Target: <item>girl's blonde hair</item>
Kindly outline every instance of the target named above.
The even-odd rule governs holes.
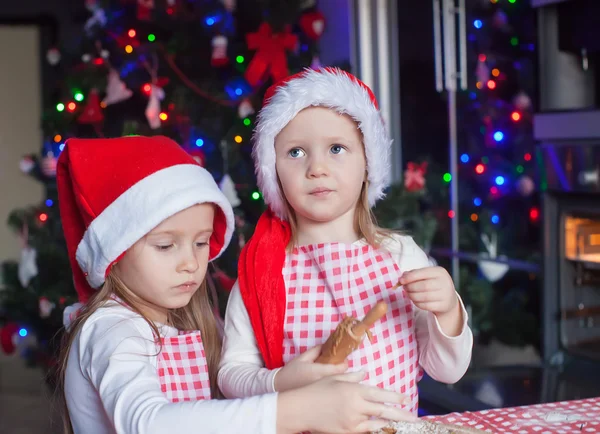
[[[104,284],[89,300],[81,310],[76,319],[72,322],[68,331],[64,335],[57,367],[58,381],[58,404],[62,406],[63,424],[65,434],[74,434],[67,407],[64,386],[65,376],[69,353],[74,340],[89,317],[106,303],[113,296],[118,297],[145,320],[151,328],[158,348],[157,355],[160,351],[160,334],[157,325],[143,314],[139,307],[139,303],[122,281],[112,270],[108,275]],[[181,330],[199,330],[201,333],[207,361],[212,398],[222,398],[221,393],[217,385],[217,375],[221,352],[221,338],[208,292],[206,277],[199,289],[195,292],[188,304],[181,308],[171,310],[168,314],[167,321],[169,325]]]

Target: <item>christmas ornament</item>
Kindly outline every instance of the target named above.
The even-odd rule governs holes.
[[[57,158],[51,150],[41,159],[41,170],[44,175],[48,177],[55,177],[57,169]]]
[[[137,19],[141,21],[150,21],[154,7],[154,0],[137,0]]]
[[[118,72],[113,68],[110,69],[108,76],[106,92],[106,95],[102,103],[106,106],[122,102],[128,99],[132,96],[133,92],[126,87],[125,83],[121,80]]]
[[[104,11],[100,6],[98,0],[86,0],[85,3],[86,8],[92,15],[86,22],[84,26],[84,30],[89,34],[97,27],[105,27],[107,20],[106,15]]]
[[[311,8],[315,6],[316,4],[316,0],[302,0],[300,3],[300,8],[303,10]]]
[[[238,116],[243,119],[255,113],[255,111],[249,99],[245,98],[240,104],[238,107]]]
[[[148,104],[145,110],[145,115],[150,127],[153,129],[158,129],[161,125],[160,113],[161,113],[160,101],[165,98],[165,93],[163,89],[158,86],[158,58],[155,53],[153,56],[153,66],[148,61],[144,61],[144,66],[150,75],[151,79],[149,99]]]
[[[232,12],[235,10],[236,6],[236,0],[221,0],[221,2],[226,10],[231,13]]]
[[[164,90],[156,85],[151,85],[151,89],[148,104],[145,111],[145,115],[150,127],[153,129],[157,129],[160,128],[161,124],[160,114],[161,112],[160,102],[165,96]]]
[[[423,190],[425,186],[425,180],[424,175],[426,174],[427,166],[427,161],[419,164],[412,162],[407,163],[407,168],[404,174],[404,186],[407,192],[417,192]]]
[[[484,259],[478,260],[478,267],[480,271],[487,280],[492,283],[499,281],[506,274],[509,269],[509,265],[505,263],[499,263],[488,259],[506,259],[505,255],[497,256],[497,234],[493,233],[491,237],[486,234],[481,234],[480,238],[486,250],[485,254],[480,252],[479,256]]]
[[[82,124],[87,124],[94,125],[98,124],[102,122],[104,118],[100,104],[99,95],[97,89],[92,89],[88,95],[87,102],[81,114],[78,118],[78,122]]]
[[[195,161],[203,167],[205,167],[205,161],[206,161],[204,152],[196,147],[196,149],[192,149],[187,152],[192,156]]]
[[[230,203],[233,208],[237,207],[242,203],[238,196],[235,184],[229,174],[225,174],[222,179],[219,186],[221,190]]]
[[[527,175],[523,175],[517,180],[517,184],[516,188],[519,193],[520,194],[525,197],[531,196],[535,190],[535,184],[533,180]]]
[[[30,173],[35,167],[36,163],[35,159],[31,156],[28,155],[21,158],[19,165],[21,171],[26,174]]]
[[[68,331],[72,323],[76,318],[84,305],[81,303],[77,302],[72,305],[65,307],[63,311],[63,324],[65,325],[65,329]]]
[[[214,67],[221,67],[226,65],[229,63],[229,59],[227,55],[227,49],[228,41],[226,37],[222,35],[216,35],[212,40],[212,46],[211,65]]]
[[[515,107],[522,111],[523,111],[527,110],[531,108],[532,104],[531,98],[523,91],[520,91],[513,99],[513,103]]]
[[[283,33],[273,34],[271,27],[268,23],[263,22],[260,26],[257,32],[246,34],[247,47],[251,50],[257,50],[245,73],[245,77],[250,85],[255,86],[260,83],[268,72],[275,83],[289,75],[287,62],[286,51],[294,49],[297,43],[297,36],[292,34],[287,27]]]
[[[50,302],[48,298],[46,297],[40,297],[39,302],[39,311],[40,317],[44,319],[50,317],[51,313],[55,306],[55,303]]]
[[[46,55],[47,60],[50,65],[55,66],[59,63],[61,59],[61,55],[60,51],[56,48],[52,48],[50,49],[49,49]]]
[[[485,83],[483,84],[487,83],[490,78],[490,71],[488,66],[486,62],[484,61],[479,60],[477,63],[475,74],[478,82]]]
[[[84,53],[81,58],[84,63],[88,63],[90,62],[92,58],[91,54],[87,53]]]
[[[324,31],[325,27],[325,17],[321,12],[317,11],[307,12],[300,17],[299,24],[300,27],[306,36],[311,40],[316,41],[320,39]]]
[[[30,246],[27,246],[21,250],[21,258],[18,267],[18,276],[22,287],[26,288],[29,284],[32,278],[38,275],[38,269],[36,261],[37,257],[37,253],[36,249]]]
[[[14,353],[18,344],[19,334],[19,327],[16,323],[10,322],[4,325],[0,330],[0,346],[6,355],[10,355]]]
[[[37,254],[36,250],[29,245],[29,236],[27,224],[24,224],[19,234],[19,239],[21,247],[21,258],[18,267],[18,276],[20,284],[24,289],[28,286],[32,278],[38,275],[37,261],[36,263]]]

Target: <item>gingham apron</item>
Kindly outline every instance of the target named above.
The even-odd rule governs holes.
[[[181,332],[176,336],[161,338],[162,348],[157,358],[158,372],[162,391],[171,402],[189,401],[211,399],[211,395],[208,368],[200,331],[192,331],[190,332]]]
[[[396,391],[411,397],[411,411],[416,414],[418,407],[417,382],[422,378],[422,371],[418,363],[418,353],[412,304],[402,289],[391,289],[399,280],[401,271],[390,253],[375,249],[368,245],[331,243],[299,247],[287,254],[283,274],[287,292],[284,328],[283,359],[285,364],[309,348],[324,342],[346,315],[361,319],[371,307],[380,301],[388,302],[388,314],[371,329],[373,336],[372,342],[365,338],[361,346],[348,359],[350,371],[363,370],[367,371],[366,383]]]
[[[211,399],[211,395],[207,361],[200,331],[178,331],[178,335],[173,336],[161,337],[161,343],[160,352],[157,357],[157,368],[162,391],[171,402]],[[110,296],[114,301],[129,309],[128,305],[118,297]],[[171,327],[164,325],[160,327],[177,330]]]

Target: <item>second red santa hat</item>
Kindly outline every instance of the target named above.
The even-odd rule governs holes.
[[[202,167],[175,142],[165,137],[151,137],[134,136],[112,139],[69,139],[58,160],[57,177],[61,218],[77,291],[81,302],[85,302],[104,282],[111,266],[134,244],[167,218],[195,204],[212,203],[216,205],[215,217],[210,245],[210,260],[217,258],[227,246],[231,238],[234,226],[233,210],[209,172]]]

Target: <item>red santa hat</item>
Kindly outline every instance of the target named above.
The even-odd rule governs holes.
[[[255,135],[254,157],[259,186],[269,207],[259,220],[253,236],[242,250],[238,266],[239,288],[255,334],[257,344],[267,368],[274,369],[283,365],[283,329],[286,306],[286,289],[282,274],[287,246],[292,236],[276,171],[274,142],[277,134],[303,109],[312,106],[324,106],[349,115],[356,121],[363,135],[369,182],[368,199],[371,206],[381,197],[389,181],[389,167],[391,140],[387,133],[373,93],[367,86],[351,74],[335,68],[325,68],[318,70],[307,70],[292,76],[272,86],[265,95],[265,104],[260,113]]]
[[[57,179],[61,217],[76,288],[81,302],[85,302],[103,283],[112,265],[117,262],[129,248],[167,218],[195,204],[212,203],[216,205],[214,232],[210,242],[210,260],[217,258],[227,246],[232,236],[234,221],[232,208],[210,174],[203,168],[176,143],[165,137],[132,137],[105,139],[69,139],[58,160]]]
[[[374,95],[370,88],[353,75],[338,68],[327,67],[317,70],[307,69],[272,85],[265,94],[264,105],[259,114],[255,132],[253,154],[259,187],[266,203],[278,218],[286,219],[283,195],[279,187],[275,164],[276,160],[274,145],[275,138],[284,127],[303,109],[313,106],[327,107],[348,115],[356,121],[362,133],[367,163],[368,179],[369,183],[368,198],[371,207],[376,201],[384,196],[384,190],[390,183],[390,157],[392,140],[387,132]]]

